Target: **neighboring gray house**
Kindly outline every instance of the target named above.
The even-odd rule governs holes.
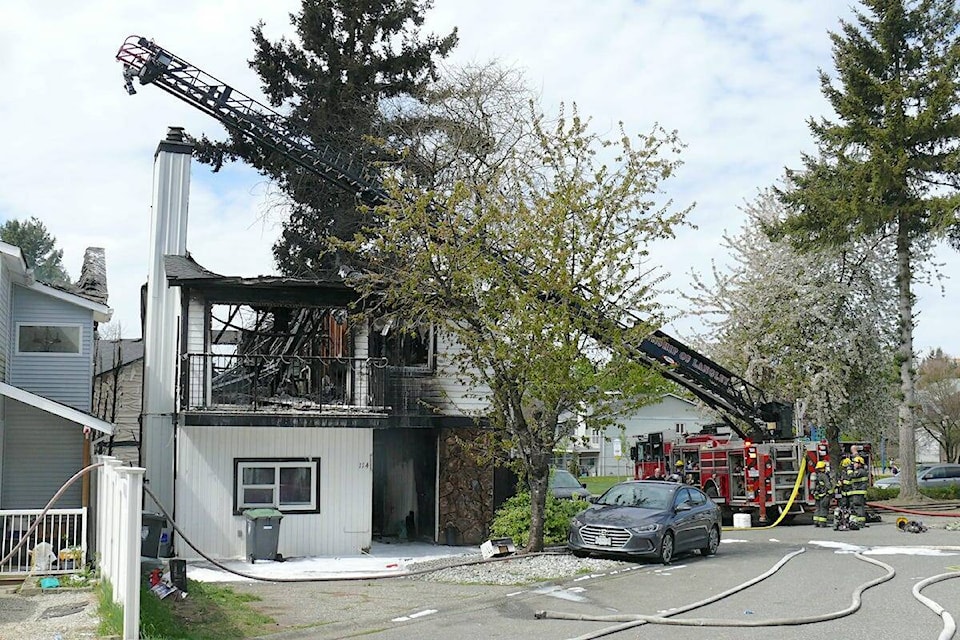
[[[109,321],[111,311],[107,306],[102,249],[88,250],[80,283],[70,290],[36,282],[19,248],[0,242],[0,427],[0,530],[4,534],[3,548],[8,548],[34,518],[23,511],[41,509],[71,476],[89,463],[92,442],[113,433],[113,425],[90,414],[93,367],[94,335],[97,323]],[[71,522],[71,526],[40,527],[32,544],[49,541],[55,550],[64,544],[79,544],[86,512],[61,517],[61,522]],[[87,507],[86,483],[77,482],[66,490],[55,507],[65,509]],[[0,568],[0,572],[15,572],[24,565],[23,555]]]
[[[140,417],[142,403],[144,344],[142,339],[101,340],[96,341],[96,352],[93,394],[93,413],[102,419],[115,425],[116,431],[101,448],[103,452],[131,465],[139,465]]]
[[[574,446],[568,455],[577,455],[582,474],[599,476],[633,476],[633,464],[629,456],[630,446],[636,444],[637,436],[662,433],[664,443],[675,442],[688,434],[699,433],[703,426],[715,422],[694,402],[673,394],[665,394],[659,402],[641,407],[633,413],[617,418],[617,424],[606,428],[603,432],[587,433],[584,427],[579,427],[577,440],[581,442],[585,440],[587,444]]]

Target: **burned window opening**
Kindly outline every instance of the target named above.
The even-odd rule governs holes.
[[[369,359],[353,359],[352,333],[345,308],[307,308],[226,304],[211,306],[208,353],[187,355],[188,392],[184,399],[185,405],[192,408],[229,405],[261,406],[265,405],[293,409],[310,409],[320,405],[371,405],[383,394],[375,380],[384,363]]]
[[[407,328],[394,326],[391,320],[387,319],[374,322],[370,343],[370,353],[386,360],[388,366],[399,367],[408,367],[429,368],[433,367],[433,355],[435,351],[434,333],[431,326],[422,326],[414,328]]]

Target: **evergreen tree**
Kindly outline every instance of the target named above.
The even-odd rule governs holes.
[[[22,251],[29,267],[33,268],[35,278],[42,282],[57,285],[70,285],[70,277],[62,265],[63,250],[56,249],[56,238],[50,234],[43,223],[35,217],[31,217],[28,221],[9,220],[0,227],[0,240],[9,244],[19,247]]]
[[[822,90],[839,118],[835,123],[825,118],[809,122],[820,154],[804,157],[804,169],[788,173],[788,184],[782,195],[794,214],[775,231],[789,235],[799,246],[837,245],[858,237],[894,239],[899,323],[898,363],[901,395],[898,415],[900,454],[903,465],[901,496],[908,499],[917,495],[915,468],[915,356],[913,351],[914,299],[911,287],[918,269],[925,263],[932,242],[944,237],[956,222],[960,182],[960,115],[960,19],[953,0],[864,0],[854,22],[841,22],[841,32],[831,34],[838,85],[824,71],[820,71]]]
[[[270,41],[264,34],[262,22],[252,29],[256,51],[250,64],[262,80],[264,92],[272,106],[281,107],[291,123],[305,132],[318,147],[328,146],[347,163],[351,161],[368,167],[383,158],[382,146],[371,141],[385,136],[387,102],[417,95],[436,75],[436,63],[448,54],[457,42],[456,30],[443,37],[420,35],[425,13],[432,5],[432,0],[303,0],[301,11],[290,16],[297,33],[297,40]],[[225,160],[244,160],[277,183],[289,200],[290,215],[273,249],[278,269],[289,275],[306,275],[339,262],[326,241],[329,237],[349,239],[364,225],[354,197],[321,180],[283,156],[231,132],[229,141],[213,142],[204,136],[197,146],[197,157],[218,169]]]

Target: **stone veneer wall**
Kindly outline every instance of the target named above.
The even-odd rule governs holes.
[[[477,545],[489,538],[489,530],[493,517],[493,499],[494,477],[492,465],[479,466],[463,441],[469,443],[480,433],[476,430],[444,429],[441,433],[439,463],[439,542],[443,544],[466,545]]]

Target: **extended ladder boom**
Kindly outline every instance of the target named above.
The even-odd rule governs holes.
[[[318,145],[288,119],[268,106],[240,92],[146,38],[130,35],[119,50],[115,58],[123,63],[126,90],[131,94],[137,93],[132,80],[137,79],[141,85],[153,84],[213,117],[232,130],[281,153],[300,166],[373,206],[386,202],[388,195],[379,180],[367,171],[368,165],[329,145]],[[744,438],[767,439],[792,436],[792,410],[789,404],[767,401],[760,389],[661,331],[656,331],[643,340],[635,352],[636,358],[689,390],[709,406],[719,411],[732,429]],[[744,430],[735,420],[747,423]],[[627,328],[625,323],[618,321],[618,327]]]
[[[228,127],[283,154],[304,168],[360,198],[365,203],[374,205],[386,201],[387,195],[378,181],[370,178],[366,171],[366,165],[329,146],[318,146],[278,112],[233,88],[145,38],[130,35],[115,56],[124,66],[127,93],[135,93],[132,79],[137,78],[141,85],[153,84],[215,118]]]

